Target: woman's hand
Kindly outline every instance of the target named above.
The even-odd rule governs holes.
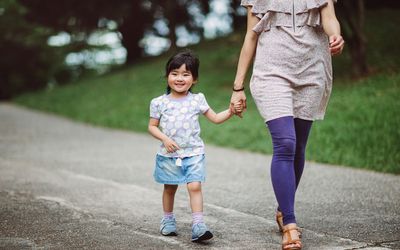
[[[331,55],[333,56],[341,54],[344,47],[344,41],[341,35],[331,35],[329,38],[329,47]]]
[[[244,91],[237,91],[239,92],[234,91],[232,94],[230,104],[230,110],[236,115],[242,118],[242,114],[245,110],[247,106],[246,103],[246,96]],[[241,103],[241,108],[238,108],[238,103]],[[236,109],[235,107],[236,104]]]
[[[171,139],[169,138],[167,138],[162,141],[168,153],[172,153],[180,149],[177,143]]]

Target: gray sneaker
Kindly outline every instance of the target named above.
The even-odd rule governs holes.
[[[176,221],[174,216],[173,218],[169,219],[167,218],[163,218],[161,221],[160,229],[160,233],[165,236],[175,236],[177,235],[176,230]]]
[[[211,239],[213,236],[213,234],[208,230],[207,226],[203,223],[200,223],[192,225],[192,237],[191,241],[194,242],[200,242]]]

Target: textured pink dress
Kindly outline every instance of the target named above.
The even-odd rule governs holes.
[[[251,6],[251,10],[260,20],[252,30],[259,35],[250,86],[251,93],[261,115],[267,121],[286,116],[292,116],[306,120],[315,120],[324,118],[325,113],[332,87],[332,67],[328,36],[324,33],[321,23],[320,8],[326,5],[328,0],[242,0],[241,5],[246,6]]]

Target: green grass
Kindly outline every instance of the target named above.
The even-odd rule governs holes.
[[[386,33],[380,29],[382,25],[373,24],[380,18],[378,14],[385,14],[391,21],[399,23],[400,19],[396,12],[371,13],[367,33],[370,37],[371,65],[380,73],[363,80],[351,81],[349,77],[347,54],[334,60],[336,78],[334,84],[334,89],[324,122],[315,122],[310,138],[307,154],[307,160],[371,169],[376,171],[400,174],[400,103],[397,99],[400,95],[400,73],[397,69],[400,64],[398,48],[390,50],[390,46],[400,38],[394,27],[386,28]],[[167,56],[162,56],[132,67],[121,69],[106,75],[83,79],[78,82],[60,87],[55,87],[41,92],[26,94],[13,100],[22,105],[55,113],[92,124],[141,132],[146,132],[148,120],[150,100],[164,92],[166,85],[163,76],[163,69]],[[225,38],[205,42],[192,48],[200,55],[201,63],[199,84],[194,87],[194,92],[204,92],[212,108],[218,112],[228,107],[233,77],[243,36],[235,34]],[[248,92],[249,106],[244,118],[240,119],[236,117],[221,125],[215,125],[201,118],[202,136],[206,143],[271,154],[271,142],[268,132]],[[391,34],[392,40],[384,39],[385,35]],[[379,34],[379,39],[370,34]]]

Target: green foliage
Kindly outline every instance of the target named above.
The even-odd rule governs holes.
[[[316,121],[312,129],[307,154],[307,160],[372,169],[378,171],[400,174],[400,104],[397,99],[400,94],[400,73],[386,64],[377,63],[384,58],[391,66],[398,63],[397,55],[385,49],[388,42],[385,38],[389,33],[394,41],[398,41],[399,34],[387,28],[386,32],[373,30],[383,26],[370,24],[368,34],[380,34],[382,39],[370,39],[370,50],[382,57],[371,57],[372,63],[380,73],[369,78],[353,81],[349,78],[347,54],[334,60],[336,78],[330,104],[324,121]],[[27,106],[67,116],[84,122],[111,127],[143,132],[147,131],[149,104],[151,99],[162,94],[166,86],[163,70],[167,57],[163,56],[132,67],[123,69],[105,76],[88,78],[63,87],[56,87],[39,93],[22,95],[14,101]],[[234,34],[230,36],[203,43],[192,48],[199,54],[201,62],[199,83],[194,87],[194,92],[204,92],[212,108],[217,112],[228,108],[233,78],[235,73],[237,60],[243,36]],[[235,117],[222,125],[214,125],[201,117],[202,136],[207,143],[271,154],[271,141],[267,130],[248,92],[249,106],[243,119]],[[398,22],[400,17],[396,12],[385,11],[386,16],[390,16]],[[377,20],[370,18],[369,22],[377,22]]]
[[[0,80],[0,99],[9,98],[14,95],[28,90],[29,91],[40,89],[46,85],[50,75],[55,72],[59,65],[55,62],[59,61],[58,52],[47,46],[47,37],[51,34],[51,30],[32,24],[24,18],[28,10],[21,5],[15,0],[0,0],[0,16],[1,20],[0,25],[0,63],[1,67]]]

